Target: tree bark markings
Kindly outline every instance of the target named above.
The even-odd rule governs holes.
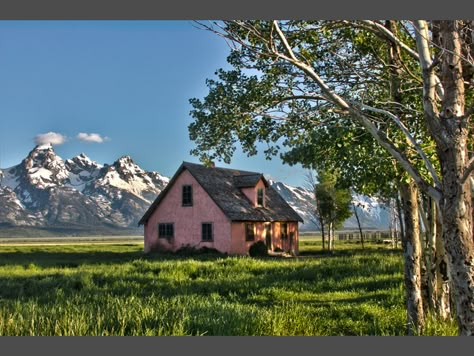
[[[418,205],[417,188],[412,180],[408,183],[402,183],[400,189],[402,204],[404,213],[405,233],[402,239],[402,245],[403,249],[405,274],[404,278],[406,291],[407,315],[407,329],[408,335],[422,335],[424,328],[424,317],[423,304],[421,292],[421,247],[419,231],[419,216]]]
[[[468,157],[467,148],[467,139],[468,131],[464,114],[464,82],[462,72],[461,51],[460,37],[458,31],[458,21],[440,21],[435,23],[440,26],[441,44],[445,51],[441,64],[441,78],[445,90],[440,117],[439,117],[444,137],[449,139],[439,145],[438,154],[440,161],[443,180],[443,198],[440,202],[443,230],[443,239],[449,262],[449,270],[453,272],[451,276],[454,289],[458,322],[461,335],[474,335],[474,247],[472,241],[472,203],[469,182],[460,183]]]

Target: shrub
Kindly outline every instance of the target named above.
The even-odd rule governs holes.
[[[261,240],[254,243],[254,244],[250,246],[249,251],[249,255],[253,257],[264,256],[268,256],[268,250],[266,244]]]

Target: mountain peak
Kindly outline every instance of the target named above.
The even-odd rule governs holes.
[[[131,171],[135,173],[135,174],[139,173],[143,173],[145,172],[142,168],[137,165],[129,155],[121,156],[118,160],[113,163],[113,165],[118,172],[124,172]]]
[[[46,144],[42,144],[36,145],[34,149],[32,150],[35,151],[46,150],[53,149],[53,147],[51,143],[44,143]]]
[[[51,143],[47,143],[47,144],[36,145],[29,153],[27,157],[27,158],[37,160],[42,160],[48,158],[53,159],[60,158],[57,156]]]
[[[31,162],[29,164],[42,165],[52,161],[63,161],[56,153],[51,143],[46,143],[48,144],[43,144],[35,146],[33,150],[28,153],[26,160]]]
[[[99,169],[103,166],[99,164],[91,159],[84,153],[80,153],[80,154],[66,161],[66,165],[67,165],[69,169],[75,172],[84,169],[89,171],[93,169]]]
[[[121,157],[116,161],[118,162],[129,163],[134,164],[134,162],[130,155],[125,155]]]
[[[73,161],[77,161],[89,163],[89,164],[92,163],[98,164],[96,162],[91,160],[85,153],[80,153],[80,154],[73,158],[72,159]]]

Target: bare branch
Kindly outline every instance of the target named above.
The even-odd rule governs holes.
[[[270,53],[262,53],[261,48],[256,47],[248,43],[245,37],[237,36],[227,33],[221,26],[220,31],[214,28],[210,29],[223,37],[227,38],[234,43],[238,43],[243,46],[259,55],[264,55],[270,58],[278,58],[292,64],[301,70],[318,85],[322,93],[321,98],[353,117],[364,127],[381,146],[385,148],[408,173],[418,185],[437,201],[439,201],[441,195],[439,190],[426,182],[416,168],[410,162],[403,152],[402,153],[374,123],[369,116],[363,113],[361,109],[346,100],[329,87],[326,81],[322,79],[311,65],[302,60],[298,59],[281,28],[278,21],[273,21],[271,31],[276,33],[276,36],[283,47],[284,52],[278,51],[276,44],[273,39],[263,38],[259,31],[245,23],[235,21],[235,23],[253,35],[261,39],[266,45],[266,50]],[[423,68],[428,68],[431,59],[422,52],[415,56],[423,63],[424,59],[429,59]],[[375,22],[368,22],[378,31],[386,31],[385,27]],[[436,86],[435,76],[432,72],[430,78],[433,80],[428,83],[432,89]],[[433,95],[433,103],[431,107],[433,113],[432,117],[436,119],[436,106],[434,105],[436,97]],[[424,81],[424,89],[426,90],[428,84]],[[439,180],[434,179],[435,183]]]
[[[196,20],[197,21],[193,21],[199,26],[194,26],[195,28],[212,32],[222,38],[223,38],[226,43],[231,50],[233,50],[237,49],[236,44],[235,46],[236,41],[231,40],[225,33],[222,29],[222,27],[216,23],[210,21],[211,25],[208,25],[200,21]]]
[[[324,97],[319,95],[293,95],[295,96],[290,96],[279,99],[275,101],[276,104],[281,103],[286,101],[297,100],[312,100],[319,101],[323,100],[326,101],[328,100]]]
[[[426,167],[430,173],[436,188],[440,188],[441,184],[437,174],[431,162],[426,155],[422,149],[410,133],[408,129],[399,118],[390,112],[382,109],[378,109],[364,104],[358,103],[353,103],[359,106],[363,109],[383,114],[389,117],[402,131],[422,159]]]
[[[415,59],[419,61],[419,54],[408,46],[403,42],[383,25],[375,21],[368,20],[364,20],[360,23],[367,25],[366,29],[370,29],[377,32],[386,38],[398,45],[403,49],[411,56]],[[357,25],[357,21],[355,24]]]
[[[329,88],[322,78],[315,72],[313,68],[297,59],[292,50],[278,24],[277,21],[274,21],[275,28],[289,56],[278,53],[279,57],[291,63],[305,72],[309,77],[315,81],[322,91],[327,100],[344,110],[346,110],[364,126],[374,139],[392,155],[422,189],[426,191],[434,200],[439,201],[441,197],[440,191],[426,182],[417,170],[409,161],[403,153],[399,151],[397,147],[387,138],[385,134],[378,129],[369,118],[356,108]]]
[[[440,143],[446,142],[446,139],[443,134],[444,130],[439,122],[438,111],[436,103],[436,94],[435,90],[437,83],[436,77],[431,66],[431,56],[429,46],[428,23],[423,20],[419,20],[414,23],[416,29],[415,33],[418,51],[420,55],[420,63],[423,74],[423,106],[425,113],[425,120],[430,131],[434,138]]]
[[[286,37],[281,30],[276,20],[274,20],[273,23],[274,28],[275,28],[278,35],[288,53],[290,57],[293,61],[298,61],[286,38]]]
[[[434,69],[439,61],[439,57],[432,60],[429,48],[430,43],[432,43],[429,38],[428,25],[426,21],[422,20],[418,20],[414,22],[415,34],[416,41],[418,50],[420,57],[420,63],[424,74],[428,74],[427,76],[422,75],[427,86],[426,77],[427,77],[430,87],[430,91],[433,90],[432,96],[434,104],[436,101],[436,93],[441,101],[444,96],[444,89],[438,76],[435,74]]]

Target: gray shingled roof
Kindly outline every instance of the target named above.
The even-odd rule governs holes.
[[[231,221],[297,221],[304,222],[301,218],[288,204],[279,194],[276,190],[271,187],[265,179],[262,174],[258,173],[225,168],[211,167],[206,167],[202,165],[187,162],[183,162],[165,189],[161,192],[141,219],[139,225],[144,224],[148,219],[161,201],[182,171],[186,169],[198,182]],[[265,203],[265,207],[254,207],[248,199],[239,188],[255,186],[261,178],[266,185]]]
[[[237,175],[233,176],[233,180],[235,187],[239,188],[254,187],[263,176],[262,174],[258,174],[252,173],[250,174],[245,174]]]

